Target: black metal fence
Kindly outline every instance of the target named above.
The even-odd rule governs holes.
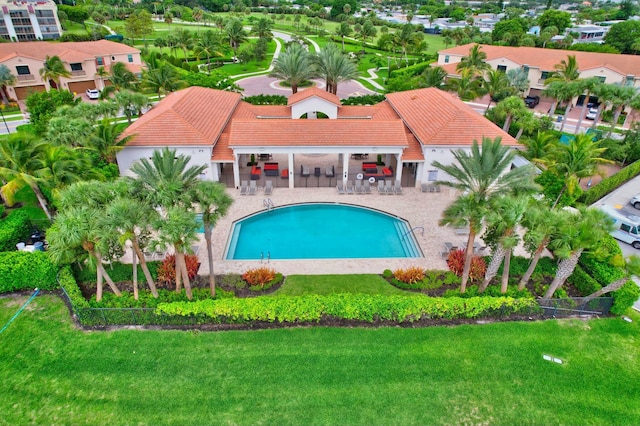
[[[538,302],[543,311],[545,317],[559,317],[580,316],[584,315],[589,316],[601,316],[608,315],[613,303],[613,297],[604,297],[589,299],[582,297],[571,297],[573,298],[551,299],[539,299]]]

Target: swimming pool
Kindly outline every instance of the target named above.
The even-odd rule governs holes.
[[[400,218],[372,209],[350,205],[331,203],[309,203],[279,207],[249,216],[234,223],[230,235],[225,256],[227,260],[275,259],[394,258],[422,257],[421,251],[408,222]]]

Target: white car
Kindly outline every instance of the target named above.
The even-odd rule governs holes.
[[[633,207],[639,210],[640,210],[640,194],[639,194],[635,196],[631,198],[631,199],[629,202]]]
[[[597,117],[598,111],[598,109],[596,108],[590,108],[587,114],[586,115],[586,119],[593,120]]]
[[[87,97],[94,100],[97,99],[99,99],[100,95],[100,91],[96,89],[87,89],[86,92]]]

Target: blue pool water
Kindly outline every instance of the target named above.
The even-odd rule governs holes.
[[[234,223],[228,244],[225,258],[229,260],[244,260],[266,258],[279,259],[387,258],[423,257],[408,222],[394,216],[370,209],[348,205],[312,203],[280,207],[253,215]]]

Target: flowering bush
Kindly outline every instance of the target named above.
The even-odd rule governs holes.
[[[175,255],[167,255],[160,266],[158,268],[158,282],[162,285],[166,286],[175,285]],[[185,261],[189,279],[191,280],[196,277],[199,265],[198,256],[185,254]]]
[[[461,276],[464,268],[465,256],[466,253],[464,249],[458,249],[460,250],[451,251],[447,259],[447,264],[450,270],[457,275]],[[469,281],[477,281],[483,279],[486,271],[486,263],[483,257],[475,256],[472,259],[469,274]]]

